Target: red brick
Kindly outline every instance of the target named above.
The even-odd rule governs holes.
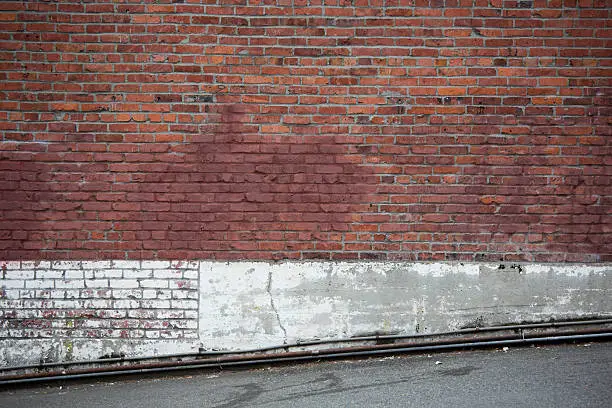
[[[523,9],[510,2],[495,1],[477,8],[458,3],[444,9],[443,2],[418,2],[409,8],[389,8],[385,17],[367,3],[294,8],[278,5],[264,17],[261,7],[184,4],[120,4],[116,11],[108,4],[38,4],[30,10],[12,2],[0,16],[2,59],[0,81],[4,97],[0,104],[0,169],[2,173],[0,255],[6,258],[136,258],[481,260],[516,259],[589,261],[612,258],[605,234],[612,230],[610,218],[598,218],[611,211],[608,95],[604,94],[612,73],[606,61],[605,2],[584,1],[578,14],[573,8]],[[336,16],[334,25],[320,16]]]

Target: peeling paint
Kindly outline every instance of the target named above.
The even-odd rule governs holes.
[[[335,339],[373,334],[403,334],[430,333],[490,325],[612,316],[612,264],[566,264],[367,262],[297,262],[131,261],[76,261],[36,263],[2,263],[8,271],[4,298],[0,298],[0,366],[45,362],[95,359],[107,356],[150,356],[218,349],[226,350],[245,349],[319,339]],[[91,289],[71,278],[71,287],[64,287],[66,271],[83,273],[81,281],[91,280],[86,274],[93,274],[95,280],[107,279],[117,286]],[[177,268],[183,268],[181,278],[175,278]],[[185,279],[190,285],[179,285]]]
[[[236,262],[228,263],[202,262],[202,282],[213,279],[216,291],[205,296],[215,296],[215,302],[208,302],[201,310],[208,310],[205,321],[225,310],[222,322],[212,324],[223,327],[223,336],[214,335],[206,330],[200,330],[200,339],[210,347],[230,349],[256,347],[319,338],[337,338],[377,332],[389,332],[409,334],[452,330],[464,327],[542,320],[579,318],[587,316],[608,316],[612,314],[610,298],[612,270],[611,265],[560,265],[508,264],[502,269],[494,263],[310,262]],[[236,308],[237,298],[255,300],[255,294],[266,291],[270,302],[265,317],[276,320],[277,333],[250,331],[249,321],[262,318],[261,309],[257,314]],[[201,296],[208,290],[202,287]]]

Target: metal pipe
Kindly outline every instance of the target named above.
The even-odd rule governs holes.
[[[457,335],[474,333],[537,328],[549,328],[580,325],[612,324],[612,319],[597,319],[595,320],[563,321],[559,322],[516,324],[510,325],[490,326],[460,329],[452,331],[406,335],[384,335],[364,336],[336,339],[316,340],[240,350],[210,351],[195,353],[183,353],[141,357],[97,359],[66,362],[57,362],[4,367],[0,371],[6,371],[56,367],[65,367],[77,365],[120,362],[144,361],[148,360],[224,355],[244,354],[303,347],[325,344],[331,344],[361,342],[383,340],[394,340]]]
[[[33,375],[25,375],[0,377],[0,386],[51,381],[132,374],[140,374],[184,370],[191,369],[218,368],[230,366],[243,366],[304,361],[309,360],[344,358],[387,354],[486,347],[502,345],[528,344],[583,340],[605,340],[612,339],[612,332],[604,332],[586,331],[589,333],[560,336],[529,337],[510,338],[503,336],[490,340],[462,342],[434,342],[424,345],[405,343],[390,345],[375,345],[335,349],[293,352],[272,355],[268,354],[249,356],[239,356],[183,362],[170,362],[155,364],[143,364],[126,367],[106,367],[75,371],[71,373],[60,372],[44,373],[37,373]]]

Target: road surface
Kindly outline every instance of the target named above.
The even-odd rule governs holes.
[[[210,371],[152,378],[126,377],[98,382],[58,384],[0,391],[0,408],[27,408],[126,407],[130,408],[189,407],[233,408],[237,407],[286,408],[313,407],[318,408],[335,407],[539,407],[603,407],[612,407],[612,343],[547,346],[458,352],[427,355],[410,355],[362,360],[347,360],[233,371]]]

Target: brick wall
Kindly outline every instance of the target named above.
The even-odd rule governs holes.
[[[0,339],[49,338],[77,339],[82,338],[115,339],[196,339],[198,326],[198,264],[194,262],[144,261],[56,261],[24,262],[14,261],[1,263],[0,314]]]
[[[0,2],[0,259],[311,259],[594,261],[612,261],[611,110],[611,10],[606,0],[262,0],[89,2],[61,1]],[[88,287],[88,267],[50,269],[50,287],[34,287],[40,277],[32,267],[3,271],[18,288],[32,294],[32,305],[52,301],[57,290],[86,303],[88,291],[122,291],[117,302],[145,302],[147,292],[160,290],[154,302],[174,303],[173,273],[149,276],[152,286],[114,287],[115,276],[92,276],[102,286]],[[119,309],[101,295],[99,311]],[[130,281],[129,270],[117,269],[117,277]],[[135,318],[126,307],[117,320]]]

